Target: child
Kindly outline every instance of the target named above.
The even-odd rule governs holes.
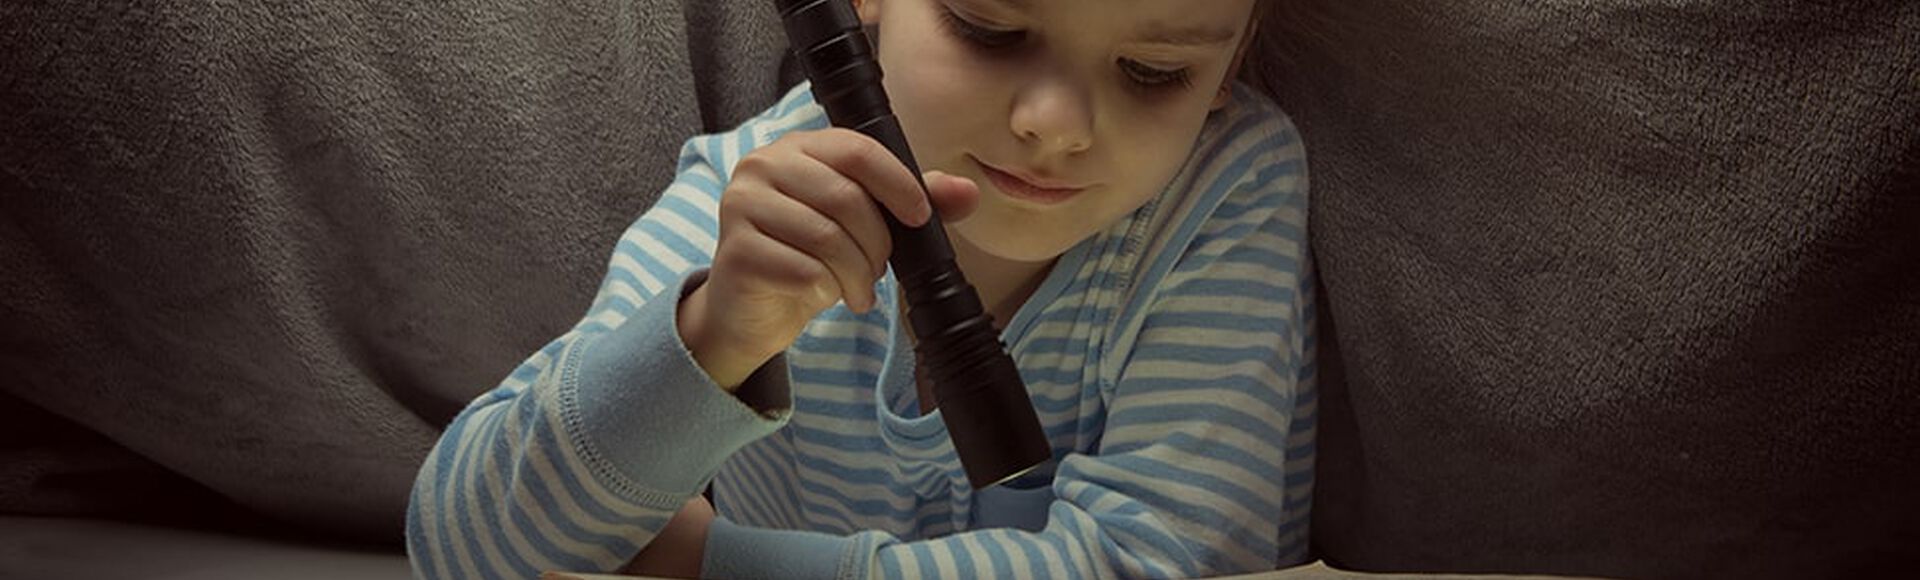
[[[690,140],[674,184],[622,237],[585,320],[532,357],[452,423],[419,475],[407,525],[415,575],[425,578],[531,578],[548,569],[749,578],[1199,576],[1270,569],[1303,562],[1311,481],[1313,378],[1303,153],[1295,130],[1274,106],[1232,82],[1256,22],[1256,0],[864,0],[857,9],[872,31],[893,103],[918,159],[929,169],[927,193],[877,142],[829,127],[806,85],[732,132]],[[880,211],[923,224],[932,205],[940,208],[962,268],[999,324],[1055,450],[1053,460],[1009,484],[975,492],[967,484],[930,392],[919,379],[897,287],[884,262],[890,247]]]

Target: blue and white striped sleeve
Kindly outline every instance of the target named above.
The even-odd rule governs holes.
[[[1302,561],[1311,484],[1310,414],[1299,412],[1312,396],[1311,321],[1304,231],[1305,189],[1290,195],[1228,200],[1166,281],[1166,288],[1148,310],[1129,359],[1115,387],[1098,455],[1067,457],[1055,482],[1054,525],[1082,540],[1097,577],[1196,577],[1270,570]]]
[[[1232,227],[1248,229],[1243,239],[1219,239],[1183,265],[1147,318],[1130,359],[1114,391],[1098,455],[1068,455],[1056,474],[1047,528],[1037,533],[987,529],[920,544],[899,544],[882,549],[873,563],[883,577],[940,577],[1133,578],[1198,577],[1261,571],[1295,563],[1304,552],[1305,504],[1288,468],[1288,446],[1303,375],[1311,373],[1301,347],[1307,329],[1297,305],[1297,227],[1282,220],[1253,220]]]
[[[698,284],[716,246],[718,201],[725,184],[724,171],[794,109],[788,102],[728,133],[694,138],[683,149],[676,178],[656,204],[625,231],[609,261],[607,273],[585,317],[569,331],[527,359],[496,388],[476,399],[450,424],[418,473],[407,515],[408,551],[416,578],[523,579],[551,570],[613,571],[631,560],[737,448],[776,430],[786,419],[786,408],[753,409],[720,389],[693,361],[674,325],[682,289]]]
[[[1196,219],[1197,234],[1168,267],[1152,299],[1144,303],[1125,361],[1109,387],[1107,420],[1097,454],[1069,454],[1057,468],[1045,528],[1033,532],[1007,528],[974,530],[911,543],[875,531],[835,538],[816,533],[750,529],[721,522],[709,542],[708,561],[742,577],[933,578],[1083,578],[1194,577],[1253,572],[1299,563],[1306,553],[1305,536],[1311,488],[1312,343],[1310,273],[1306,255],[1306,193],[1303,155],[1292,129],[1259,141],[1272,149],[1232,185],[1234,190],[1204,221]],[[845,546],[833,566],[817,569],[818,560],[784,547],[817,554],[837,544]]]
[[[1303,305],[1305,188],[1290,193],[1229,199],[1179,262],[1146,313],[1129,358],[1113,389],[1098,454],[1066,456],[1056,474],[1047,527],[1036,534],[1003,529],[971,532],[928,542],[896,544],[881,549],[872,565],[884,577],[1000,577],[1087,578],[1196,577],[1262,571],[1294,563],[1303,555],[1307,498],[1295,480],[1309,466],[1288,464],[1296,407],[1312,371],[1306,348],[1311,338]]]

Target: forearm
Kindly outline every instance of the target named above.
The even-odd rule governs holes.
[[[682,148],[677,177],[650,209],[623,232],[608,261],[608,271],[586,317],[568,334],[529,358],[494,391],[480,397],[447,431],[419,475],[408,517],[409,547],[418,577],[469,578],[537,576],[539,569],[614,571],[633,561],[735,449],[780,427],[790,406],[783,358],[748,371],[744,386],[729,394],[698,365],[674,326],[685,282],[713,264],[719,200],[737,156],[731,143],[769,139],[810,119],[790,95],[785,104],[745,123],[733,133],[692,138]]]
[[[419,474],[409,508],[408,543],[417,578],[533,577],[546,570],[613,570],[647,543],[673,512],[664,494],[638,498],[595,474],[599,462],[582,455],[582,448],[573,442],[563,414],[542,404],[538,391],[530,389],[464,412],[447,430]]]
[[[1054,502],[1045,527],[1037,531],[1003,528],[971,530],[926,540],[903,541],[889,534],[871,531],[845,536],[802,531],[749,528],[719,519],[713,524],[704,555],[703,574],[715,577],[774,577],[804,579],[903,578],[1005,578],[1191,577],[1272,569],[1271,559],[1262,566],[1237,567],[1214,561],[1190,549],[1180,533],[1133,501],[1107,496],[1099,514],[1067,502]]]
[[[683,300],[677,316],[676,329],[695,362],[723,390],[733,392],[772,357],[772,353],[762,354],[741,352],[728,344],[724,337],[716,336],[710,330],[714,313],[710,308],[708,299],[710,295],[701,283],[700,288],[692,289]]]
[[[550,569],[613,571],[629,563],[705,483],[734,450],[776,429],[784,419],[782,400],[764,403],[773,410],[762,413],[718,388],[694,363],[672,329],[676,300],[655,300],[641,306],[629,319],[600,333],[571,336],[529,386],[490,393],[451,425],[419,477],[410,516],[410,541],[422,577],[483,577],[488,570],[509,577],[529,577]]]

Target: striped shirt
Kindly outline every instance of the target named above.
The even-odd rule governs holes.
[[[816,318],[793,345],[752,379],[777,399],[760,410],[719,389],[695,364],[674,327],[679,296],[702,280],[716,244],[718,200],[736,161],[789,131],[826,128],[825,115],[803,84],[761,115],[730,132],[693,138],[684,147],[675,183],[621,236],[595,300],[580,324],[527,359],[497,388],[479,397],[451,423],[419,474],[408,515],[408,550],[417,578],[531,578],[546,570],[615,570],[636,555],[684,503],[711,483],[718,518],[709,534],[703,574],[721,577],[1144,577],[1201,576],[1271,569],[1304,561],[1312,478],[1315,392],[1304,151],[1293,126],[1274,105],[1241,86],[1228,106],[1210,115],[1188,162],[1161,195],[1067,251],[1002,332],[1053,447],[1053,461],[1004,486],[972,491],[936,410],[922,416],[913,379],[914,354],[899,318],[893,276],[878,281],[879,307],[860,315],[838,305]]]

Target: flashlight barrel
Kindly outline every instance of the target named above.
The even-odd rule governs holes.
[[[958,268],[951,245],[937,212],[923,227],[907,227],[888,211],[881,211],[894,243],[889,259],[909,306],[909,322],[918,340],[916,352],[931,381],[947,430],[972,487],[983,488],[1008,480],[1051,458],[1051,450],[1022,380],[975,292]],[[882,74],[868,39],[849,0],[775,0],[791,45],[832,125],[863,133],[885,146],[920,180],[921,172],[882,86]]]

